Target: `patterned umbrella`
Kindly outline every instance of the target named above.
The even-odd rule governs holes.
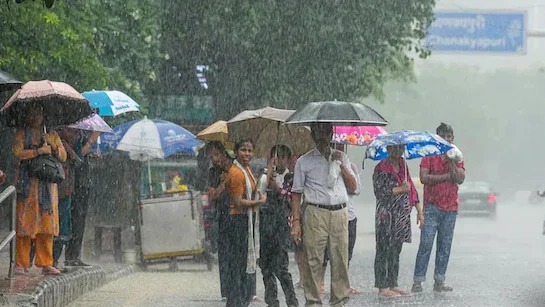
[[[365,146],[369,144],[373,141],[376,136],[381,135],[387,134],[386,130],[382,127],[378,126],[334,126],[334,133],[332,137],[332,142],[338,144],[354,145],[361,146]]]
[[[401,130],[403,131],[377,136],[369,145],[365,153],[365,159],[380,160],[386,159],[388,155],[387,150],[387,146],[400,145],[405,145],[405,152],[404,157],[407,159],[421,158],[427,156],[441,155],[454,148],[453,145],[446,141],[438,135],[423,131]]]

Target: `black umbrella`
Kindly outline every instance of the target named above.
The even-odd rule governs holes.
[[[323,122],[324,123],[331,123],[336,126],[385,126],[389,124],[379,113],[370,107],[364,104],[347,102],[333,101],[325,101],[323,102],[312,102],[299,109],[286,120],[286,124],[302,124],[307,125],[313,123]]]
[[[12,76],[6,72],[0,70],[0,92],[13,90],[18,88],[21,87],[22,82],[17,80]]]

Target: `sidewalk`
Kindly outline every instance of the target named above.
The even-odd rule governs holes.
[[[0,255],[0,305],[7,306],[65,306],[82,295],[98,288],[112,281],[129,275],[137,271],[137,267],[133,265],[106,263],[87,268],[80,268],[69,271],[58,276],[42,276],[40,268],[32,267],[27,275],[23,276],[16,275],[14,279],[8,279],[8,269],[9,255],[7,251],[3,251]]]

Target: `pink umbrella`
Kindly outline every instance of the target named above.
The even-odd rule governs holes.
[[[386,130],[382,127],[378,126],[334,126],[334,133],[332,139],[333,143],[361,146],[365,146],[372,142],[375,137],[379,135],[387,134]]]
[[[100,132],[113,133],[113,131],[109,125],[97,114],[94,114],[81,120],[73,124],[69,125],[69,127],[84,130]]]

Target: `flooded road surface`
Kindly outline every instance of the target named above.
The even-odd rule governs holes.
[[[377,299],[377,290],[373,288],[374,280],[373,266],[374,258],[374,207],[368,204],[358,212],[358,237],[350,270],[352,283],[363,293],[353,296],[348,306],[468,306],[545,306],[545,238],[542,234],[542,227],[545,214],[545,205],[503,203],[498,205],[497,218],[459,216],[456,227],[453,248],[447,275],[447,284],[455,288],[453,293],[437,294],[432,291],[434,260],[433,255],[428,270],[428,280],[424,285],[424,292],[407,298]],[[225,306],[219,296],[219,281],[216,266],[212,272],[205,271],[205,267],[189,263],[179,265],[181,272],[172,273],[166,272],[167,266],[150,267],[154,272],[141,272],[111,283],[74,301],[71,306]],[[419,239],[419,229],[413,227],[413,244],[405,244],[401,255],[400,286],[410,290],[412,277]],[[262,280],[259,274],[257,287],[258,295],[262,297],[264,293]],[[298,281],[298,273],[294,261],[290,263],[294,281]],[[299,306],[305,306],[302,290],[298,289]],[[329,289],[326,289],[325,305],[327,305]],[[250,306],[267,306],[262,302]]]

